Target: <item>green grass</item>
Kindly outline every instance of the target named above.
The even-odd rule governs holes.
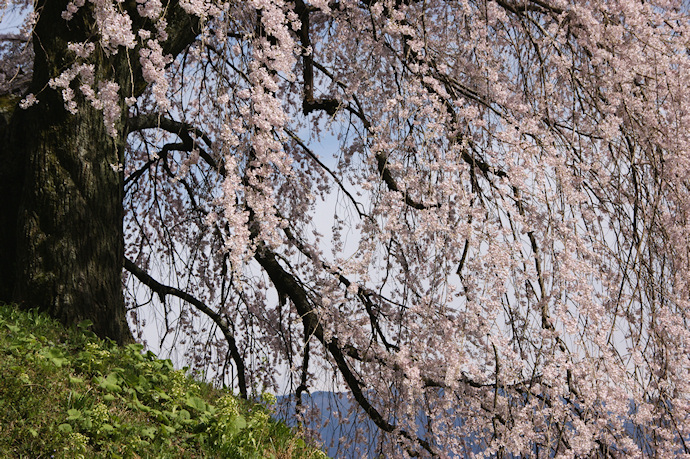
[[[322,451],[306,444],[297,432],[271,419],[271,407],[276,398],[266,393],[260,403],[247,402],[186,376],[184,371],[174,369],[169,360],[159,360],[152,352],[142,353],[142,346],[136,344],[121,348],[110,342],[100,340],[86,330],[89,324],[81,324],[79,329],[68,330],[47,316],[33,312],[22,312],[11,306],[0,305],[0,457],[23,458],[172,458],[327,458]]]

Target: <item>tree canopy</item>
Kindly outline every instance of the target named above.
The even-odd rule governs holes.
[[[60,286],[77,276],[38,275],[35,264],[88,271],[107,264],[114,273],[107,288],[124,291],[124,304],[101,305],[94,315],[112,323],[126,312],[135,337],[184,357],[195,368],[248,396],[264,390],[284,390],[295,395],[326,386],[348,392],[360,414],[380,430],[375,451],[384,455],[437,456],[469,454],[468,438],[487,455],[599,457],[690,455],[690,14],[681,0],[248,0],[87,0],[30,2],[3,0],[1,12],[24,10],[26,21],[20,33],[1,36],[0,89],[20,106],[3,117],[5,178],[21,177],[21,187],[0,184],[11,200],[0,224],[8,238],[23,237],[11,266],[23,278],[3,286],[6,298],[63,298],[52,306],[59,317],[77,297],[87,317],[92,296],[63,295]],[[76,209],[49,220],[87,227],[90,236],[63,239],[32,206],[62,206],[62,198]],[[52,262],[43,244],[48,239],[65,254]],[[101,241],[98,234],[120,222],[125,225]],[[91,230],[91,216],[111,215]],[[104,325],[99,334],[124,336]],[[55,163],[41,158],[57,148]],[[61,150],[49,139],[68,139]]]

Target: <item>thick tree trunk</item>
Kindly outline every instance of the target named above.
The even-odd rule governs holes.
[[[78,112],[72,114],[65,110],[61,95],[49,87],[49,80],[58,76],[74,62],[75,56],[66,51],[68,43],[93,39],[95,28],[89,2],[68,22],[60,16],[67,6],[67,0],[40,0],[35,3],[35,10],[40,13],[33,37],[35,55],[32,80],[28,92],[36,94],[40,103],[26,110],[9,108],[0,103],[0,250],[0,301],[19,303],[22,307],[42,309],[66,324],[74,324],[86,319],[93,321],[93,332],[122,344],[133,340],[127,324],[122,293],[123,241],[123,172],[117,168],[125,161],[123,157],[126,133],[126,110],[123,103],[124,97],[140,95],[147,85],[141,76],[137,52],[122,50],[116,55],[108,55],[98,46],[88,62],[94,66],[97,81],[112,81],[118,83],[122,116],[116,123],[117,136],[113,138],[106,130],[102,113],[81,97],[77,82],[72,83]],[[169,38],[163,45],[163,53],[175,56],[192,43],[199,31],[198,19],[188,15],[174,0],[165,4]],[[122,4],[132,9],[130,16],[138,22],[134,27],[153,27],[136,14],[136,2]]]
[[[131,342],[133,338],[126,322],[122,286],[123,240],[123,173],[112,167],[123,162],[124,142],[124,116],[119,122],[120,137],[113,139],[106,131],[102,112],[95,109],[82,97],[76,97],[77,114],[67,112],[60,94],[48,87],[49,80],[60,75],[74,57],[67,53],[67,43],[84,41],[91,31],[87,14],[81,14],[68,23],[59,17],[67,2],[45,1],[35,5],[40,14],[34,37],[35,56],[32,81],[29,91],[37,94],[40,102],[27,110],[15,109],[8,128],[0,159],[8,166],[2,176],[10,182],[1,185],[12,193],[12,201],[3,203],[3,263],[7,272],[1,282],[3,298],[18,302],[22,307],[40,308],[68,325],[87,319],[93,321],[93,329],[99,336],[108,337],[119,343]],[[118,63],[98,52],[92,59],[98,78],[116,80],[126,92],[127,78],[118,78]]]
[[[12,301],[12,297],[16,268],[16,237],[18,205],[21,194],[24,165],[23,158],[19,155],[15,155],[10,152],[8,135],[10,122],[19,98],[12,93],[0,95],[0,301],[8,302]]]
[[[29,307],[39,307],[67,324],[89,319],[94,323],[93,329],[99,335],[123,343],[132,340],[126,321],[122,289],[123,236],[122,221],[123,174],[110,167],[122,162],[121,142],[115,141],[106,133],[101,113],[82,103],[77,115],[69,115],[57,107],[38,106],[19,117],[10,146],[14,152],[25,155],[26,161],[23,190],[18,211],[17,252],[17,267],[13,293],[14,299]]]

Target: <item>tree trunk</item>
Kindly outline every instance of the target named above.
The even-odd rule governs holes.
[[[123,240],[123,173],[112,167],[123,162],[124,142],[124,116],[118,121],[118,138],[108,136],[102,114],[82,97],[76,96],[77,112],[72,114],[65,110],[62,98],[58,92],[48,87],[49,80],[60,75],[74,57],[67,54],[67,43],[84,41],[91,28],[86,10],[68,23],[59,16],[68,2],[44,1],[35,6],[41,12],[34,34],[35,56],[32,81],[29,91],[37,94],[40,102],[27,110],[15,109],[10,120],[0,159],[6,166],[2,178],[6,180],[2,186],[12,198],[2,204],[3,221],[2,263],[4,267],[1,292],[4,300],[12,300],[27,308],[39,308],[66,324],[74,324],[87,319],[93,322],[93,331],[101,337],[108,337],[121,344],[133,341],[126,321],[122,287]],[[97,79],[114,79],[126,91],[128,78],[118,78],[118,63],[98,50],[90,61],[95,65]]]
[[[49,87],[49,81],[58,76],[74,62],[75,56],[66,51],[69,42],[79,43],[93,38],[95,27],[90,3],[84,4],[69,22],[61,18],[68,1],[40,0],[33,6],[40,15],[33,34],[34,52],[33,78],[28,91],[38,97],[39,103],[25,110],[6,108],[17,100],[12,96],[0,97],[0,235],[0,301],[20,303],[21,307],[42,309],[66,324],[75,324],[87,319],[93,322],[93,331],[101,337],[108,337],[121,344],[133,341],[127,322],[122,292],[123,244],[123,172],[117,166],[123,164],[126,135],[126,110],[123,101],[126,96],[139,96],[147,85],[142,77],[136,51],[121,50],[117,55],[108,55],[98,46],[88,62],[94,66],[97,81],[113,81],[119,85],[121,116],[116,123],[117,137],[109,136],[101,113],[79,94],[79,82],[73,82],[77,112],[71,115],[65,108],[61,94]],[[163,44],[163,53],[175,56],[192,43],[199,32],[199,20],[185,12],[176,0],[164,3],[169,39]],[[130,8],[135,30],[153,25],[137,15],[135,2],[126,2],[123,6]]]
[[[17,266],[13,297],[25,306],[41,308],[67,324],[89,319],[94,323],[93,329],[100,336],[122,343],[132,340],[126,321],[122,292],[123,220],[122,204],[123,188],[122,173],[113,170],[110,165],[121,163],[122,153],[121,143],[114,140],[106,133],[101,114],[82,103],[79,112],[71,117],[55,107],[47,110],[41,106],[22,114],[14,132],[23,131],[9,144],[13,151],[26,156],[23,191],[18,209]]]

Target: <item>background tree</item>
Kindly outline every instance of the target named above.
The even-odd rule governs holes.
[[[193,368],[232,386],[245,396],[280,387],[297,395],[326,383],[349,392],[358,412],[377,427],[376,453],[440,456],[479,448],[488,454],[599,456],[690,454],[690,381],[688,180],[690,171],[688,136],[689,16],[681,1],[353,1],[242,1],[36,2],[26,37],[5,37],[3,80],[7,93],[32,63],[32,82],[3,128],[3,216],[3,297],[41,306],[67,321],[90,317],[100,334],[127,341],[119,276],[124,264],[125,303],[137,338],[160,340],[151,346],[183,353]]]

